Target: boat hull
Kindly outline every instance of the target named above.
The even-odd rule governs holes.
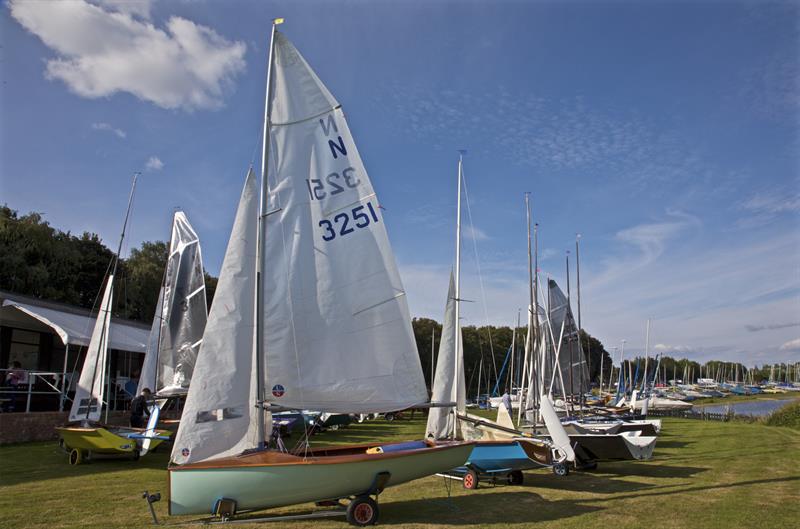
[[[136,439],[126,437],[126,433],[139,434],[144,433],[144,429],[91,426],[87,427],[75,426],[56,427],[57,433],[62,440],[65,448],[70,449],[77,449],[93,453],[104,454],[130,454],[139,448]],[[164,441],[161,439],[151,439],[150,450],[154,448]],[[163,436],[169,436],[171,432],[164,430],[157,430],[154,435]]]
[[[220,497],[235,500],[237,510],[257,510],[315,501],[333,500],[364,494],[370,490],[378,474],[388,472],[390,476],[386,486],[392,486],[462,465],[471,454],[473,443],[447,443],[408,449],[391,450],[392,445],[367,445],[340,449],[318,450],[306,457],[280,453],[272,450],[250,453],[235,457],[169,468],[170,484],[169,513],[175,515],[211,513],[216,502]],[[377,447],[383,447],[384,453],[369,453]]]
[[[469,469],[473,469],[479,472],[484,473],[511,472],[517,470],[526,470],[551,465],[552,461],[550,450],[547,446],[523,439],[515,439],[506,441],[479,441],[473,448],[465,465],[455,469],[455,472],[465,472]]]

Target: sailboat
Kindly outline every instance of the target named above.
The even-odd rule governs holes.
[[[146,388],[153,392],[155,403],[151,406],[146,436],[150,437],[160,417],[161,411],[169,399],[185,398],[191,380],[207,319],[207,308],[204,273],[199,239],[184,211],[175,211],[173,218],[170,242],[166,266],[137,390],[137,396]],[[142,449],[145,453],[151,445],[150,439],[144,439]]]
[[[476,489],[482,479],[494,482],[504,478],[509,484],[521,484],[524,479],[523,470],[553,465],[554,461],[564,459],[558,457],[551,443],[517,432],[504,405],[500,404],[500,414],[505,413],[506,420],[503,424],[497,423],[466,413],[465,382],[462,334],[460,324],[460,268],[461,232],[461,188],[463,177],[463,153],[459,158],[458,167],[455,275],[451,274],[436,370],[432,393],[432,400],[441,402],[450,399],[456,403],[455,409],[435,408],[430,410],[426,427],[426,439],[433,440],[466,438],[477,441],[468,459],[463,465],[441,474],[445,477],[460,479],[465,489]]]
[[[211,513],[224,518],[243,512],[314,501],[352,499],[346,510],[348,521],[359,526],[375,523],[379,512],[375,497],[385,488],[463,464],[472,448],[471,443],[414,441],[314,449],[305,442],[297,453],[268,448],[272,411],[309,409],[331,413],[381,413],[417,406],[429,400],[413,334],[407,303],[386,232],[377,197],[353,141],[341,107],[286,36],[276,30],[282,19],[273,22],[268,63],[260,194],[252,168],[247,173],[194,372],[169,464],[169,514]]]
[[[102,408],[105,400],[108,343],[111,324],[111,312],[113,300],[114,280],[131,207],[136,181],[134,177],[119,246],[113,260],[110,273],[107,278],[95,325],[92,333],[77,387],[68,418],[68,425],[56,428],[60,441],[60,445],[68,452],[70,464],[76,465],[98,454],[120,456],[127,456],[138,460],[142,448],[141,444],[146,442],[153,448],[169,437],[169,432],[151,429],[148,435],[145,429],[111,426],[100,422]]]
[[[655,432],[656,425],[660,430],[660,425],[652,421],[631,420],[607,422],[595,417],[587,420],[583,417],[568,416],[574,411],[574,402],[581,398],[580,381],[587,380],[585,356],[581,350],[579,340],[577,352],[571,350],[572,341],[577,341],[578,332],[568,298],[553,279],[548,279],[547,310],[540,313],[540,327],[545,329],[543,340],[544,345],[542,366],[545,384],[549,386],[549,395],[560,395],[563,399],[563,410],[568,415],[562,423],[575,450],[577,463],[585,468],[593,468],[597,461],[625,459],[651,459],[657,439]],[[545,428],[533,426],[532,432],[546,435]]]

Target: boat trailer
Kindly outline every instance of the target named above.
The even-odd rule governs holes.
[[[348,497],[350,501],[347,505],[341,503],[341,499],[322,501],[315,503],[320,507],[331,507],[324,510],[296,514],[234,518],[237,513],[235,500],[227,498],[219,498],[215,503],[213,510],[213,517],[178,523],[169,525],[187,525],[202,524],[206,525],[281,522],[295,520],[326,518],[344,516],[351,525],[360,526],[374,525],[377,521],[379,515],[378,498],[383,491],[391,476],[390,472],[379,472],[375,477],[369,489],[362,493]],[[154,525],[161,525],[156,514],[153,504],[161,500],[161,494],[157,492],[152,494],[145,490],[141,495],[147,502]],[[241,511],[245,513],[254,511]]]

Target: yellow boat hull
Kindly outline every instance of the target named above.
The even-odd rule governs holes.
[[[122,455],[138,455],[140,447],[136,440],[125,435],[132,433],[141,434],[145,431],[140,429],[120,427],[82,426],[67,426],[55,428],[61,438],[63,447],[72,454],[69,460],[73,461],[73,451],[78,451],[74,456],[75,464],[79,463],[82,459],[91,454]],[[153,433],[157,436],[169,436],[172,432],[165,430],[157,430]],[[162,439],[151,439],[150,450],[162,443]]]

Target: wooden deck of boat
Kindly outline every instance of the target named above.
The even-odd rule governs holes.
[[[407,456],[415,452],[428,451],[438,451],[474,443],[452,442],[442,442],[432,443],[426,442],[426,447],[412,448],[390,452],[378,453],[367,453],[367,450],[374,447],[400,443],[378,443],[341,447],[318,448],[298,453],[287,453],[274,450],[265,450],[247,453],[240,455],[181,465],[170,465],[168,469],[172,471],[223,468],[274,466],[312,464],[330,464],[353,463],[361,461],[402,457]]]

